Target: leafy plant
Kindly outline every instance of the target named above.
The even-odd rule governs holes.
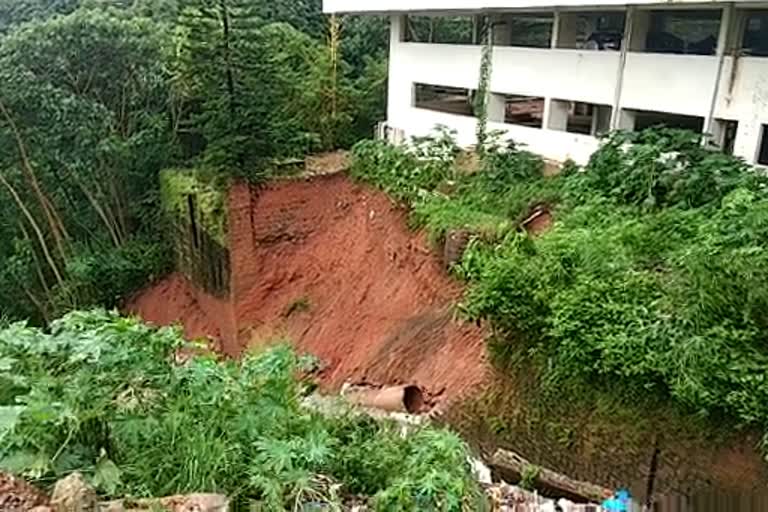
[[[109,497],[129,496],[144,497],[196,492],[223,492],[239,503],[259,502],[265,510],[287,510],[315,501],[340,505],[344,497],[362,493],[372,497],[375,510],[471,510],[470,499],[478,494],[467,461],[467,449],[455,434],[427,428],[403,439],[397,426],[343,410],[337,417],[324,417],[300,406],[306,383],[295,378],[304,362],[285,344],[247,356],[240,362],[219,362],[211,358],[197,358],[180,367],[173,364],[175,350],[183,344],[179,331],[170,328],[156,329],[109,312],[76,312],[52,323],[50,334],[18,323],[0,332],[0,466],[44,484],[75,469],[84,472],[101,493]]]

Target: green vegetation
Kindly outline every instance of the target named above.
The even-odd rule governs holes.
[[[151,328],[136,321],[100,311],[73,313],[51,324],[50,334],[18,323],[0,331],[0,465],[44,485],[74,470],[82,471],[105,497],[123,496],[144,497],[189,492],[224,492],[240,504],[259,500],[266,510],[301,510],[304,503],[323,501],[338,506],[343,498],[371,496],[375,510],[383,511],[480,511],[479,494],[471,478],[466,449],[458,437],[446,431],[423,428],[403,438],[398,426],[346,411],[335,417],[323,416],[299,405],[307,383],[296,378],[305,362],[284,345],[246,356],[241,362],[219,362],[209,357],[196,358],[183,366],[174,365],[174,353],[183,343],[178,330]]]
[[[306,153],[348,146],[372,133],[373,125],[383,116],[387,35],[384,20],[325,19],[319,1],[165,0],[0,0],[0,153],[0,292],[0,316],[44,325],[68,310],[93,306],[114,307],[136,289],[169,270],[172,264],[168,219],[160,205],[188,185],[187,175],[194,174],[207,186],[220,187],[232,176],[262,181],[281,161],[303,157]],[[199,199],[206,231],[219,242],[223,240],[225,220],[218,205],[207,192]],[[162,169],[199,169],[181,173],[161,190],[159,175]]]
[[[201,223],[200,228],[204,230],[223,246],[228,246],[226,237],[228,224],[227,199],[228,180],[227,176],[210,170],[194,169],[167,169],[160,172],[160,184],[161,204],[166,215],[173,219],[182,219],[186,221],[190,215],[188,198],[192,197],[197,210],[196,220]]]
[[[768,397],[765,311],[768,306],[768,258],[762,246],[768,234],[768,194],[764,177],[736,159],[702,148],[699,137],[687,132],[659,129],[636,134],[617,133],[607,139],[584,171],[569,164],[559,177],[543,178],[541,159],[519,149],[491,150],[478,173],[463,175],[454,171],[452,158],[421,162],[407,151],[367,142],[355,147],[354,174],[384,188],[413,207],[413,223],[427,227],[437,239],[449,229],[468,229],[478,234],[455,271],[471,284],[463,308],[470,317],[490,320],[495,332],[489,344],[500,367],[533,362],[545,390],[563,390],[563,386],[587,384],[640,402],[649,397],[672,401],[686,411],[713,418],[725,417],[736,424],[768,428]],[[527,235],[519,224],[536,205],[546,205],[554,213],[554,227],[537,237]]]
[[[311,309],[312,305],[310,298],[307,296],[301,296],[292,301],[286,308],[283,316],[287,318],[293,316],[294,314],[307,312]]]

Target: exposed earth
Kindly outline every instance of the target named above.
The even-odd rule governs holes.
[[[445,417],[466,436],[487,448],[505,447],[516,450],[532,460],[580,478],[608,485],[627,485],[641,495],[645,490],[657,432],[665,431],[656,489],[660,493],[677,493],[711,486],[731,492],[751,492],[766,485],[768,475],[753,436],[736,434],[719,440],[663,418],[645,418],[642,425],[615,420],[614,415],[577,410],[549,418],[527,406],[518,381],[492,369],[486,358],[484,329],[460,319],[456,309],[463,288],[444,270],[443,250],[431,246],[425,234],[408,229],[407,212],[380,192],[355,182],[342,173],[320,175],[276,182],[260,187],[237,184],[229,192],[229,229],[230,273],[229,292],[218,298],[204,292],[178,273],[169,276],[135,296],[126,309],[157,325],[181,324],[188,339],[205,338],[220,353],[235,358],[250,348],[288,340],[301,352],[315,355],[321,360],[320,385],[327,391],[338,391],[345,383],[379,385],[414,384],[424,389],[428,403],[438,404],[438,410],[455,409]],[[553,220],[548,209],[530,220],[544,231]]]
[[[211,337],[228,356],[237,356],[250,347],[288,339],[301,351],[317,355],[323,364],[321,383],[334,390],[347,382],[381,385],[414,384],[421,386],[432,399],[455,398],[470,389],[477,388],[486,375],[483,329],[457,319],[455,305],[461,295],[461,287],[446,273],[443,264],[423,234],[408,230],[405,211],[381,193],[355,183],[341,173],[309,179],[275,182],[259,189],[242,184],[234,186],[230,193],[229,236],[232,280],[229,298],[215,298],[194,288],[181,274],[170,275],[133,299],[127,309],[155,324],[182,323],[189,338]]]

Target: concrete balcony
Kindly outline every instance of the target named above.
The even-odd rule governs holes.
[[[718,58],[714,56],[639,53],[629,52],[627,56],[622,89],[622,108],[647,110],[702,117],[707,116],[715,86],[718,68]]]
[[[612,104],[614,97],[620,55],[616,52],[608,52],[510,47],[495,47],[494,52],[491,91],[495,93],[549,97],[603,104]],[[411,82],[474,89],[478,88],[481,51],[479,46],[412,43],[402,43],[396,46],[397,55],[393,60],[394,72],[408,78]]]
[[[605,52],[562,49],[547,49],[508,47],[495,47],[491,87],[493,93],[517,94],[555,98],[609,105],[613,103],[620,56],[617,52]]]

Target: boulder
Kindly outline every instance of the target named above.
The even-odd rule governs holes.
[[[99,504],[99,512],[147,512],[159,510],[170,512],[229,512],[229,501],[226,496],[215,494],[193,494],[184,496],[174,496],[156,499],[122,500]]]
[[[81,473],[75,472],[56,483],[54,489],[51,499],[51,507],[54,512],[98,512],[98,502],[97,495],[93,487],[85,481]]]

